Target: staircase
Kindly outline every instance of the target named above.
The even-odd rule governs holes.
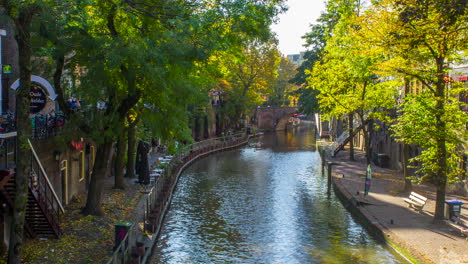
[[[32,150],[31,159],[31,175],[28,184],[28,199],[26,208],[25,225],[25,230],[30,237],[42,236],[58,238],[61,234],[60,227],[60,218],[64,210],[49,180],[47,175],[38,158],[36,153],[30,141],[29,143]],[[16,190],[15,175],[14,169],[0,170],[0,197],[11,211],[14,207],[14,199]]]
[[[346,130],[338,137],[333,146],[334,151],[333,149],[332,157],[335,157],[339,152],[340,151],[344,149],[344,147],[351,139],[353,137],[363,128],[362,121],[361,123],[360,119],[355,119],[353,123],[353,130],[351,135],[349,135],[349,131],[347,130]]]

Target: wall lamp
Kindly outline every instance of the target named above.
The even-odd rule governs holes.
[[[56,149],[53,153],[54,159],[57,161],[61,160],[60,159],[61,152],[57,150]]]

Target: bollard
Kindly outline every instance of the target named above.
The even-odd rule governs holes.
[[[321,150],[319,147],[319,154],[321,158],[321,166],[322,176],[325,176],[325,165],[326,161],[325,154],[322,148]]]
[[[327,165],[327,194],[329,198],[331,194],[332,175],[332,165],[336,165],[337,163],[332,162],[328,162]]]

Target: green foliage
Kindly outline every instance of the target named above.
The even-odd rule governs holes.
[[[392,88],[394,83],[388,80],[380,79],[376,76],[374,70],[376,63],[381,59],[368,52],[367,48],[356,44],[353,34],[358,31],[352,22],[352,13],[347,16],[342,16],[340,20],[335,26],[332,37],[328,39],[327,44],[324,49],[323,56],[321,62],[317,62],[309,73],[308,83],[310,88],[318,91],[317,97],[319,100],[321,112],[325,115],[339,118],[350,113],[358,113],[361,118],[372,119],[378,117],[383,118],[386,109],[391,109],[396,101],[393,98],[395,92]]]
[[[442,137],[446,139],[447,155],[447,175],[449,182],[457,182],[467,176],[465,172],[459,166],[460,158],[463,154],[467,154],[459,145],[466,143],[468,136],[468,132],[465,127],[468,122],[468,114],[461,110],[462,103],[457,100],[451,100],[454,96],[453,92],[458,92],[460,89],[451,89],[448,96],[445,100],[442,119],[446,122],[446,129],[443,131],[439,129],[436,121],[439,116],[439,111],[436,106],[436,102],[430,92],[425,89],[421,94],[411,95],[407,95],[400,111],[402,114],[398,118],[396,123],[392,128],[398,140],[410,144],[418,144],[423,149],[420,155],[410,160],[415,164],[420,165],[415,167],[418,171],[419,175],[426,175],[421,178],[415,178],[419,181],[429,181],[435,183],[438,175],[436,173],[440,168],[437,159],[438,148],[435,143]]]
[[[409,0],[403,1],[380,1],[366,11],[357,21],[362,27],[360,42],[367,46],[371,47],[371,53],[384,57],[377,67],[382,75],[399,77],[416,82],[420,85],[415,94],[402,93],[404,97],[404,102],[401,109],[401,115],[394,127],[396,135],[400,141],[417,144],[423,148],[421,155],[412,160],[418,163],[419,173],[426,179],[440,186],[445,186],[445,181],[456,181],[463,176],[457,168],[457,161],[462,153],[460,145],[466,143],[466,126],[467,120],[466,113],[460,111],[460,103],[458,94],[463,93],[463,88],[459,88],[455,83],[447,84],[445,78],[450,69],[447,65],[459,62],[463,55],[462,51],[467,49],[468,35],[466,29],[466,24],[468,20],[466,8],[461,8],[467,1],[428,1],[424,2]]]
[[[300,97],[299,101],[301,106],[301,112],[311,114],[315,112],[319,112],[318,96],[319,90],[311,91],[303,85],[307,83],[308,71],[314,67],[314,65],[321,62],[325,52],[324,50],[328,40],[332,35],[332,33],[336,25],[342,16],[348,16],[354,9],[356,5],[356,1],[338,0],[334,0],[326,2],[326,9],[317,20],[318,23],[311,25],[311,31],[302,37],[306,40],[306,47],[311,48],[304,55],[304,61],[297,71],[297,75],[289,81],[303,87],[301,87],[298,93]]]
[[[276,79],[273,84],[273,89],[271,95],[269,95],[268,100],[265,104],[272,106],[288,106],[295,101],[297,102],[297,98],[293,95],[296,95],[297,86],[288,82],[294,76],[296,72],[296,68],[293,63],[286,58],[281,58],[278,70],[278,75]]]
[[[242,118],[250,115],[252,110],[259,106],[268,98],[273,94],[273,88],[278,76],[278,68],[280,61],[280,54],[277,48],[277,44],[274,39],[264,43],[258,39],[248,42],[240,52],[225,53],[223,58],[218,58],[222,63],[217,64],[223,67],[219,72],[222,77],[218,86],[219,90],[224,90],[224,95],[227,99],[225,103],[220,111],[229,122],[231,126],[236,126]]]
[[[457,156],[461,155],[462,144],[466,144],[466,114],[460,111],[459,97],[454,95],[460,91],[447,85],[445,77],[451,69],[448,65],[458,63],[468,47],[468,34],[466,28],[468,18],[465,0],[455,1],[382,0],[375,2],[355,21],[361,30],[356,41],[369,48],[369,53],[382,58],[376,69],[383,75],[404,79],[406,83],[412,82],[415,89],[411,89],[414,95],[409,95],[409,88],[400,94],[406,96],[399,121],[394,128],[400,141],[416,143],[423,148],[422,153],[414,159],[418,164],[419,171],[423,177],[419,180],[429,180],[437,186],[436,210],[434,216],[434,220],[442,220],[444,216],[444,208],[445,190],[447,182],[456,181],[465,176],[457,168]]]
[[[161,137],[171,141],[180,139],[189,141],[187,110],[189,105],[199,106],[206,97],[208,86],[214,83],[213,78],[201,68],[215,51],[240,49],[246,40],[254,38],[269,39],[270,35],[269,26],[274,17],[282,10],[281,1],[274,0],[266,1],[245,0],[227,1],[164,1],[146,0],[140,1],[71,0],[58,2],[43,9],[34,26],[36,53],[55,66],[54,83],[59,94],[60,105],[74,125],[98,145],[114,141],[125,130],[125,121],[131,110],[141,120],[140,135],[145,138]],[[64,103],[68,96],[77,97],[82,103],[81,111],[70,111]],[[99,199],[99,190],[89,192],[88,200]],[[101,169],[95,166],[95,175]],[[93,205],[91,211],[99,211]]]
[[[262,39],[270,39],[269,26],[274,17],[285,8],[281,6],[281,1],[266,1],[260,2],[251,0],[203,2],[173,1],[158,2],[157,6],[150,0],[137,2],[88,0],[89,1],[66,1],[50,8],[39,17],[36,29],[41,37],[36,39],[36,54],[53,58],[67,56],[65,67],[67,75],[62,82],[64,86],[63,96],[74,96],[85,102],[84,111],[74,114],[81,115],[80,128],[87,127],[87,131],[96,142],[102,141],[102,137],[113,137],[119,133],[120,120],[125,115],[122,102],[131,101],[133,105],[140,104],[136,109],[143,115],[146,129],[151,129],[152,136],[168,138],[176,137],[187,138],[187,127],[186,109],[189,104],[202,105],[206,100],[207,87],[213,86],[214,80],[203,68],[204,62],[217,50],[237,49],[253,36]],[[97,109],[98,102],[106,102],[107,110]],[[132,105],[127,105],[126,110],[132,109]],[[109,131],[108,135],[99,131]]]

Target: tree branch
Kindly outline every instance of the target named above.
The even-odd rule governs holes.
[[[415,78],[418,80],[432,92],[435,93],[435,90],[428,84],[424,78],[417,74],[412,73],[408,72],[403,69],[399,68],[397,68],[396,71]]]

